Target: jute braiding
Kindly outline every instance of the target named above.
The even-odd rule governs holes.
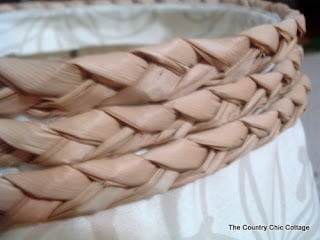
[[[41,221],[68,217],[90,213],[163,192],[214,172],[223,167],[239,156],[269,141],[292,124],[305,111],[310,84],[308,78],[300,72],[302,49],[297,44],[298,35],[305,32],[304,18],[300,13],[280,4],[253,1],[223,1],[258,7],[277,12],[284,20],[277,24],[264,25],[250,29],[235,37],[223,39],[203,39],[187,40],[177,39],[165,44],[138,49],[128,53],[114,53],[83,57],[67,61],[27,60],[8,58],[0,59],[0,74],[2,85],[0,93],[0,115],[5,116],[25,112],[38,117],[47,117],[65,115],[66,118],[48,123],[30,122],[21,122],[10,119],[0,119],[0,164],[30,162],[53,167],[45,169],[9,174],[0,178],[0,209],[3,213],[3,220],[7,223]],[[274,65],[271,72],[260,72],[270,64]],[[132,152],[146,147],[149,151],[136,154]]]

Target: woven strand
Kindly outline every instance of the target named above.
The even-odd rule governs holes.
[[[211,68],[201,64],[199,67],[209,73],[210,78],[204,77],[208,86],[204,87],[189,94],[161,104],[155,104],[111,106],[90,110],[82,114],[45,124],[36,122],[23,122],[7,119],[0,119],[0,138],[3,142],[0,148],[0,164],[4,165],[18,163],[25,161],[48,166],[81,162],[103,157],[113,156],[138,150],[145,147],[152,146],[175,139],[181,139],[190,133],[215,128],[264,108],[278,98],[280,94],[284,94],[290,90],[299,79],[300,57],[297,61],[285,60],[280,62],[275,66],[273,71],[268,73],[255,74],[240,78],[237,82],[220,85],[215,85],[217,80],[211,80],[212,72]],[[296,47],[288,56],[294,58],[296,54],[301,55],[302,51],[300,47]],[[132,95],[128,92],[124,101],[133,102]],[[154,97],[159,89],[163,89],[161,83],[156,88]],[[94,120],[88,125],[88,119]]]
[[[37,170],[5,175],[0,180],[1,202],[1,209],[5,214],[5,223],[41,221],[70,217],[93,212],[151,196],[185,184],[198,178],[212,173],[222,168],[241,155],[270,141],[279,133],[292,125],[305,109],[307,94],[310,88],[308,79],[303,75],[290,91],[277,101],[272,104],[268,110],[259,114],[254,114],[246,116],[217,128],[191,134],[186,137],[151,149],[146,153],[140,156],[133,154],[127,154],[113,158],[101,158],[68,166],[64,165],[41,170]]]
[[[82,57],[65,61],[33,60],[6,58],[0,59],[0,115],[4,117],[25,112],[37,117],[65,116],[65,118],[47,123],[31,122],[21,122],[10,119],[0,119],[0,164],[4,166],[26,162],[48,166],[44,169],[4,175],[0,179],[0,208],[3,224],[7,226],[20,222],[32,222],[52,220],[86,214],[116,206],[164,192],[219,170],[241,155],[264,144],[292,125],[305,110],[307,103],[307,95],[311,88],[309,79],[299,71],[304,53],[297,43],[298,36],[305,32],[305,22],[302,15],[284,5],[253,0],[239,1],[207,1],[210,2],[234,3],[250,7],[259,7],[279,14],[283,21],[279,23],[259,26],[248,30],[235,37],[220,39],[176,39],[168,43],[137,49],[129,53],[113,53]],[[37,2],[30,5],[4,5],[0,9],[9,11],[24,6],[35,7]],[[47,3],[41,7],[58,7],[53,3]],[[273,70],[266,72],[262,70],[271,66]],[[133,152],[148,147],[148,151]]]

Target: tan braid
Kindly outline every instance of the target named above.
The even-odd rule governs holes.
[[[256,74],[252,74],[246,77],[241,77],[235,82],[223,84],[214,77],[218,74],[216,69],[203,64],[198,65],[191,70],[184,79],[190,83],[190,75],[196,75],[192,82],[197,84],[199,73],[193,73],[194,68],[203,70],[203,86],[197,90],[189,85],[174,92],[170,89],[179,89],[179,83],[184,84],[183,80],[175,78],[173,74],[164,68],[153,64],[151,73],[146,73],[143,80],[134,85],[135,90],[126,88],[122,98],[118,98],[122,103],[90,110],[81,114],[45,124],[37,122],[21,122],[9,119],[0,119],[0,137],[4,142],[1,147],[3,153],[0,157],[2,164],[9,162],[19,162],[26,161],[48,166],[64,164],[71,164],[91,160],[95,158],[108,157],[138,150],[145,147],[152,146],[175,139],[181,139],[191,132],[215,128],[264,108],[291,89],[301,77],[299,69],[302,51],[300,47],[296,47],[289,53],[289,57],[297,61],[285,59],[277,64],[272,72]],[[188,94],[160,103],[147,103],[136,105],[131,105],[138,97],[131,92],[153,91],[149,96],[156,99],[164,87],[178,96],[183,92]],[[152,86],[152,88],[144,88],[143,85]],[[21,152],[22,150],[26,154],[16,154]],[[89,118],[92,122],[87,124]],[[173,82],[174,87],[169,86]]]

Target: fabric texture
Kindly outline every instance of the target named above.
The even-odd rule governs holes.
[[[303,124],[305,127],[306,137],[309,156],[314,169],[314,173],[318,189],[319,200],[320,198],[320,153],[319,149],[320,135],[320,93],[320,84],[319,77],[320,69],[319,71],[320,56],[320,52],[318,52],[314,54],[307,54],[304,59],[302,66],[303,70],[307,73],[311,80],[313,89],[309,97],[309,104],[307,109],[302,118]]]
[[[280,20],[277,15],[258,9],[253,10],[243,7],[227,4],[208,5],[204,4],[186,4],[140,5],[135,5],[125,8],[120,5],[105,5],[82,6],[54,9],[27,9],[10,12],[0,12],[0,30],[1,34],[0,55],[25,55],[61,51],[68,51],[85,47],[108,46],[113,49],[120,46],[150,44],[156,44],[175,37],[194,38],[199,38],[203,37],[210,38],[220,37],[233,34],[263,23],[274,23]]]

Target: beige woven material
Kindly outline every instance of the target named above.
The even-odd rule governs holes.
[[[283,19],[279,24],[258,26],[232,37],[221,39],[177,39],[158,45],[139,48],[132,51],[88,56],[63,61],[4,58],[0,59],[0,116],[0,166],[6,166],[25,162],[43,165],[43,169],[4,175],[0,180],[0,209],[5,226],[19,222],[44,221],[90,213],[154,195],[182,185],[219,170],[241,155],[268,142],[282,131],[291,126],[306,108],[307,94],[311,88],[309,79],[299,71],[303,54],[302,48],[297,44],[298,36],[305,32],[305,23],[302,15],[284,5],[252,0],[244,1],[225,1],[263,9],[277,13]],[[9,119],[13,114],[28,113],[33,116],[43,118],[61,116],[65,118],[43,123],[37,121],[25,122]],[[6,5],[2,9],[11,9],[13,5]],[[272,71],[264,71],[267,67]]]

